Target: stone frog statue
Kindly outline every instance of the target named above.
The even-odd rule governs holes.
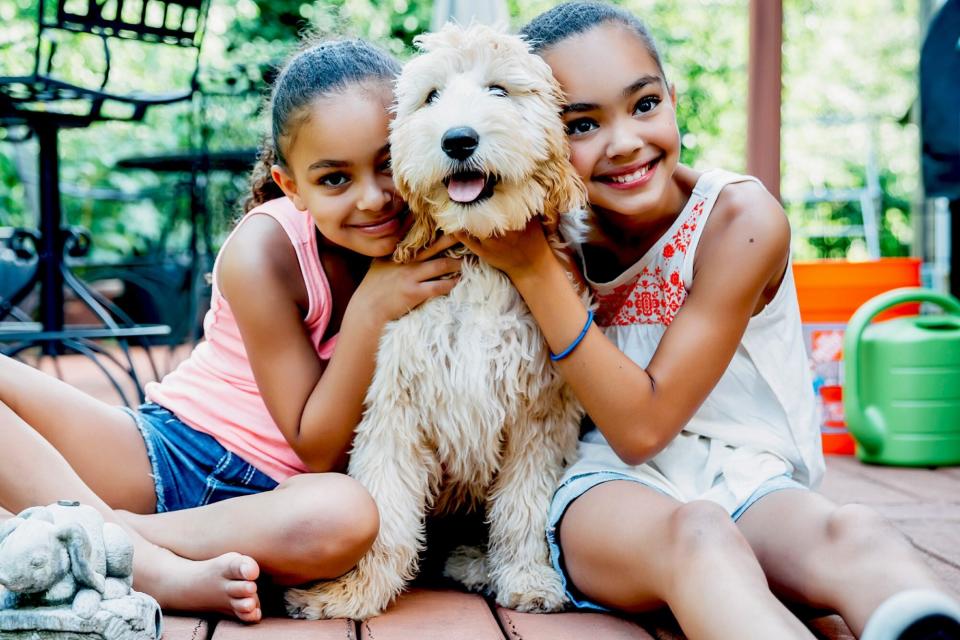
[[[101,514],[92,507],[71,501],[61,501],[47,506],[28,508],[0,525],[0,584],[8,590],[0,596],[0,609],[45,606],[69,605],[80,618],[91,618],[98,610],[102,600],[121,598],[131,593],[133,564],[133,544],[121,527],[113,523],[105,523]]]

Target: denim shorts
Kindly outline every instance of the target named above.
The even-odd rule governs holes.
[[[559,575],[567,596],[576,609],[608,612],[611,610],[588,600],[571,586],[569,577],[566,573],[557,536],[557,529],[564,514],[572,502],[594,487],[609,481],[620,480],[635,482],[662,493],[658,488],[640,481],[634,477],[613,471],[596,471],[573,476],[561,485],[555,493],[550,506],[547,527],[547,535],[552,565]],[[732,520],[736,521],[758,500],[768,494],[782,489],[807,489],[807,487],[794,480],[788,475],[781,475],[770,479],[759,486],[731,515]]]
[[[137,411],[123,408],[134,420],[145,442],[148,457],[151,465],[157,498],[156,509],[158,513],[196,507],[234,497],[259,493],[275,488],[278,483],[235,454],[225,449],[216,439],[185,424],[171,412],[155,403],[148,402],[141,405]]]

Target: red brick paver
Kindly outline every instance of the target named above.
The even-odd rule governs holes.
[[[413,589],[380,616],[366,620],[360,626],[360,640],[407,640],[413,638],[420,640],[502,640],[503,636],[489,606],[483,598],[475,595],[449,590],[433,590]]]
[[[356,624],[350,620],[335,620],[313,621],[295,620],[280,618],[269,618],[256,625],[248,625],[231,621],[222,621],[218,623],[212,636],[213,640],[264,640],[268,638],[278,640],[356,640]]]
[[[529,640],[534,639],[549,640],[654,640],[654,637],[635,622],[615,616],[596,613],[573,613],[539,614],[522,613],[498,607],[497,615],[508,640]]]
[[[196,617],[165,615],[163,625],[163,640],[206,640],[209,636],[213,623],[205,619]]]

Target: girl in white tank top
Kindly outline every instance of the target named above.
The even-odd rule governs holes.
[[[806,486],[816,483],[822,475],[823,463],[814,397],[801,336],[799,314],[791,271],[787,269],[777,292],[761,312],[750,318],[739,344],[722,376],[679,434],[651,459],[639,465],[628,465],[613,451],[600,430],[594,428],[583,437],[579,461],[568,470],[563,480],[595,471],[616,471],[639,480],[683,502],[706,498],[723,506],[731,515],[769,479],[787,475]],[[584,274],[596,300],[595,322],[617,348],[639,366],[648,366],[663,336],[694,286],[693,269],[698,243],[724,186],[756,179],[721,171],[710,171],[699,176],[690,198],[672,225],[639,260],[609,282],[594,282],[588,264]]]
[[[914,638],[922,625],[948,635],[960,631],[960,609],[909,545],[872,511],[857,505],[838,506],[812,491],[824,471],[813,394],[804,353],[789,257],[790,229],[781,206],[755,179],[719,171],[701,173],[681,165],[674,93],[649,33],[633,15],[609,4],[577,1],[556,6],[522,29],[559,81],[569,104],[563,114],[571,146],[571,162],[585,183],[593,211],[592,234],[580,249],[583,275],[595,295],[595,310],[585,309],[565,269],[553,256],[538,225],[488,242],[461,238],[474,251],[509,275],[539,322],[561,372],[586,409],[593,425],[581,442],[581,458],[568,471],[552,500],[548,531],[554,562],[576,607],[637,612],[668,606],[689,638],[813,638],[780,599],[838,611],[857,637],[873,640]]]

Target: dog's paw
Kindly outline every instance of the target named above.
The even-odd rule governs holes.
[[[550,566],[537,564],[509,570],[501,575],[496,585],[496,602],[502,606],[522,612],[556,612],[564,609],[568,602],[560,577]]]
[[[342,618],[362,620],[375,616],[382,612],[397,594],[391,591],[378,590],[375,585],[363,584],[363,581],[353,579],[354,571],[336,580],[320,582],[305,588],[288,588],[284,597],[286,610],[290,617],[306,619],[329,619]]]
[[[490,581],[488,564],[486,554],[481,547],[463,545],[456,548],[447,559],[444,569],[444,575],[458,582],[471,591],[478,592],[483,592],[488,589]]]

